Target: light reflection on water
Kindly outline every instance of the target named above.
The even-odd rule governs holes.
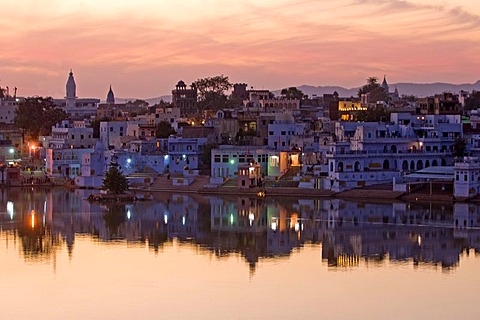
[[[71,319],[99,318],[106,319],[128,319],[139,316],[134,310],[141,309],[143,318],[151,319],[166,318],[261,318],[379,318],[388,314],[388,318],[418,318],[423,315],[453,318],[461,315],[470,319],[478,315],[479,308],[458,308],[451,300],[457,295],[473,306],[480,277],[477,255],[480,239],[478,206],[470,204],[377,204],[350,202],[333,199],[318,200],[233,197],[203,197],[180,195],[156,195],[155,201],[105,206],[88,203],[84,191],[66,192],[62,190],[30,192],[12,192],[3,190],[0,200],[0,279],[5,292],[10,293],[3,301],[13,307],[4,313],[11,318],[17,318],[26,291],[49,297],[55,301],[55,313],[47,304],[37,303],[30,316],[42,319],[64,319],[66,311]],[[382,305],[373,308],[364,308],[380,300]]]

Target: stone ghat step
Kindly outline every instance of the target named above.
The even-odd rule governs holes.
[[[359,189],[353,189],[337,193],[335,196],[345,198],[361,198],[370,199],[374,198],[379,199],[396,199],[404,195],[404,192],[387,190]]]

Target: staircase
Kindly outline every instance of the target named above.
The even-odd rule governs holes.
[[[281,176],[279,180],[291,181],[297,174],[301,172],[301,166],[293,166],[289,168],[286,173]]]

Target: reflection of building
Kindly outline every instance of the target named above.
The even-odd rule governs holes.
[[[140,201],[133,204],[103,204],[91,203],[85,200],[91,191],[85,189],[67,193],[63,190],[45,191],[34,191],[27,189],[22,194],[5,188],[0,197],[0,229],[22,239],[22,254],[37,260],[53,258],[56,251],[65,245],[70,254],[75,248],[75,238],[80,234],[92,236],[101,241],[126,240],[132,246],[148,244],[155,252],[174,241],[193,243],[200,250],[208,250],[220,258],[233,254],[238,254],[245,258],[253,272],[261,258],[276,258],[289,255],[306,243],[322,244],[322,257],[332,267],[355,267],[365,262],[408,261],[416,265],[437,265],[448,268],[457,266],[462,252],[471,249],[480,249],[480,206],[472,203],[440,204],[397,203],[393,204],[375,204],[328,199],[323,200],[273,199],[243,196],[231,198],[217,197],[199,198],[188,195],[158,195],[157,201]]]

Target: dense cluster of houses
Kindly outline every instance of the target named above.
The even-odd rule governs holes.
[[[22,135],[13,125],[17,98],[6,94],[0,100],[0,155],[5,165],[20,161],[21,150],[28,150],[28,156],[44,159],[41,168],[52,181],[72,181],[80,187],[101,187],[104,174],[112,163],[116,163],[127,177],[148,181],[147,176],[164,174],[187,177],[186,183],[205,170],[210,174],[210,188],[220,185],[231,179],[237,180],[240,188],[258,187],[267,181],[281,180],[285,175],[298,183],[298,188],[325,189],[339,191],[382,183],[391,184],[393,189],[405,191],[422,182],[455,185],[455,196],[468,198],[480,194],[480,163],[477,159],[480,151],[480,115],[478,111],[464,112],[463,107],[469,93],[444,93],[414,100],[401,98],[397,90],[390,92],[385,78],[381,86],[388,95],[389,101],[369,101],[368,93],[358,97],[341,97],[336,93],[294,99],[264,90],[248,89],[247,84],[239,83],[234,85],[232,95],[238,102],[237,106],[227,109],[205,110],[199,111],[197,107],[197,88],[180,80],[172,91],[172,102],[153,106],[116,102],[112,88],[108,91],[106,101],[77,97],[73,72],[69,72],[65,98],[54,101],[68,113],[69,119],[55,125],[50,136],[40,137],[39,141],[29,142],[22,141]],[[390,115],[373,122],[359,121],[361,114],[380,106]],[[157,138],[157,125],[166,121],[177,133],[165,138]],[[464,153],[469,156],[462,161],[454,157],[462,141],[466,142]],[[95,134],[92,122],[100,121],[99,132]]]

